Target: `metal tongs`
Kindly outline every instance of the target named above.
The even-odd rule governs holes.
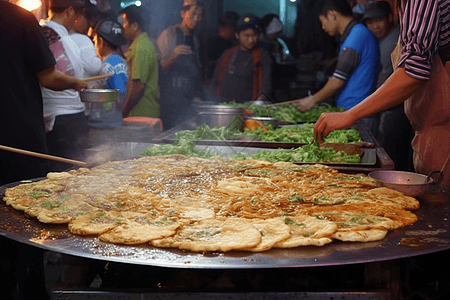
[[[435,182],[438,183],[442,180],[443,176],[443,172],[445,168],[450,160],[450,152],[440,171],[433,171],[429,173],[426,179],[426,182],[430,182],[431,178],[432,180],[432,175],[435,174],[439,173],[439,177],[440,176],[438,181]]]

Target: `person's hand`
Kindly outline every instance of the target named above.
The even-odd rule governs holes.
[[[73,85],[73,89],[77,91],[78,91],[88,88],[88,83],[85,81],[77,78],[76,77]]]
[[[190,46],[184,45],[185,44],[180,44],[175,47],[174,52],[176,56],[177,57],[181,55],[188,55],[193,54],[193,52]]]
[[[298,102],[296,102],[296,106],[299,111],[304,112],[312,108],[315,104],[313,97],[314,96],[309,96],[298,100]]]
[[[348,110],[344,112],[332,113],[322,113],[317,121],[314,126],[314,139],[317,140],[327,136],[331,131],[339,129],[345,129],[351,127],[356,121]]]

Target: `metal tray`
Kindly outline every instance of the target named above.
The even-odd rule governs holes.
[[[144,143],[120,143],[116,144],[105,145],[87,150],[87,160],[90,165],[96,165],[111,160],[120,160],[138,157],[146,148],[157,146],[160,144]],[[236,154],[243,154],[256,155],[260,150],[275,151],[278,149],[270,148],[263,148],[238,146],[208,145],[196,145],[196,148],[203,150],[207,150],[220,156],[229,157]],[[365,148],[363,154],[359,163],[322,163],[320,164],[336,167],[337,169],[341,166],[356,167],[373,167],[377,161],[377,149],[373,148]],[[312,163],[294,162],[297,164],[316,164],[316,162]]]
[[[434,185],[427,194],[420,198],[421,208],[415,212],[420,220],[412,226],[389,232],[385,239],[381,241],[365,243],[348,243],[336,241],[323,247],[308,246],[289,249],[272,249],[266,252],[254,253],[233,251],[226,253],[196,253],[175,249],[168,249],[156,248],[149,245],[127,246],[104,243],[93,237],[84,237],[71,234],[65,224],[44,224],[8,206],[0,200],[0,234],[16,241],[49,250],[66,254],[101,260],[133,264],[175,268],[212,269],[237,269],[303,267],[342,265],[389,260],[425,254],[450,249],[449,213],[450,209],[450,190],[443,190]],[[125,143],[108,148],[101,148],[91,149],[91,154],[102,153],[102,157],[112,159],[124,159],[134,157],[150,144]],[[5,188],[14,186],[20,183],[13,183],[0,187],[0,198],[2,198]]]
[[[249,139],[229,140],[222,141],[214,140],[203,140],[195,141],[196,145],[230,146],[247,147],[275,148],[289,149],[306,145],[306,143],[294,143],[272,142],[266,142],[255,140]],[[173,143],[175,140],[175,136],[177,132],[185,130],[194,130],[196,126],[201,125],[194,118],[177,126],[155,137],[152,141],[156,143]],[[371,144],[378,145],[378,144],[373,136],[367,128],[367,127],[360,123],[357,123],[352,127],[359,131],[362,141],[366,142]],[[286,126],[292,126],[291,124]]]

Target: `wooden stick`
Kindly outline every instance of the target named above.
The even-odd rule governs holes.
[[[79,161],[69,159],[50,155],[19,149],[6,146],[0,145],[0,150],[3,150],[20,154],[36,157],[44,159],[62,162],[79,166],[87,166],[87,163]]]
[[[100,75],[84,78],[82,78],[82,80],[88,82],[88,81],[92,81],[108,78],[114,75],[115,74],[103,74],[105,75]]]

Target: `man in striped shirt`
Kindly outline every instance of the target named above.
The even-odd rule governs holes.
[[[416,172],[427,174],[432,171],[440,170],[447,158],[450,147],[450,66],[449,62],[450,48],[450,0],[403,0],[398,5],[401,23],[400,46],[401,51],[395,71],[377,91],[355,107],[343,113],[329,114],[322,114],[315,126],[315,136],[321,133],[326,137],[332,130],[350,127],[357,120],[397,105],[405,101],[405,111],[415,131],[415,135],[412,145],[414,153],[414,167]],[[444,168],[441,184],[450,186],[450,163]]]
[[[341,46],[337,65],[333,75],[328,81],[323,88],[313,95],[299,100],[296,105],[299,110],[305,111],[311,108],[315,105],[326,100],[331,97],[336,96],[335,100],[336,106],[349,109],[356,105],[367,97],[375,90],[380,66],[380,56],[378,39],[372,34],[368,28],[363,25],[358,23],[354,17],[350,6],[346,0],[322,0],[320,5],[319,18],[323,28],[329,35],[333,36],[340,35]],[[366,117],[363,121],[375,136],[378,128],[378,115]]]

